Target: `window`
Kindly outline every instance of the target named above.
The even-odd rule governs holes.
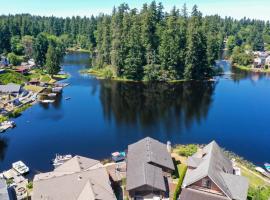
[[[202,187],[209,188],[210,190],[211,186],[211,182],[208,178],[204,178],[203,180],[202,178]]]

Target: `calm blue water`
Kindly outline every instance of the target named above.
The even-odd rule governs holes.
[[[15,120],[18,127],[0,135],[0,170],[8,169],[13,161],[22,160],[34,171],[46,171],[52,169],[50,162],[56,153],[65,154],[77,154],[98,159],[109,157],[111,152],[125,149],[127,145],[146,136],[150,136],[165,142],[169,140],[173,143],[207,143],[214,139],[222,146],[260,165],[270,160],[270,125],[270,78],[264,75],[246,74],[233,71],[232,74],[227,75],[215,83],[201,83],[161,84],[135,84],[96,80],[95,78],[79,74],[79,70],[88,67],[88,58],[86,54],[71,54],[66,57],[63,65],[65,70],[72,75],[67,81],[72,84],[65,89],[61,97],[55,104],[47,106],[37,104],[23,113],[23,115]],[[64,97],[72,97],[67,102]]]

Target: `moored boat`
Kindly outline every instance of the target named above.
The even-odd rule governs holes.
[[[42,103],[54,103],[56,101],[54,100],[41,100]]]
[[[61,93],[63,88],[64,87],[54,87],[53,89],[52,87],[52,92],[59,93]]]
[[[14,128],[15,126],[15,122],[13,121],[5,121],[1,123],[0,124],[0,132],[3,132],[10,128]]]
[[[58,94],[54,93],[49,93],[48,96],[50,97],[54,97]]]
[[[52,161],[53,165],[56,167],[60,166],[61,165],[65,162],[71,159],[72,157],[73,156],[69,154],[67,155],[62,155],[56,154],[56,156]]]
[[[270,172],[270,164],[269,163],[265,163],[264,165],[266,169],[266,170]]]
[[[21,175],[25,174],[29,172],[29,167],[27,167],[22,161],[18,161],[12,164],[12,168],[15,170]]]
[[[112,156],[112,160],[115,162],[120,162],[124,160],[125,160],[126,154],[125,152],[115,152],[111,154]]]

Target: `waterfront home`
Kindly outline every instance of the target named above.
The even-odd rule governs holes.
[[[257,58],[254,58],[253,64],[254,68],[261,68],[263,65],[263,59],[259,57],[255,57]]]
[[[10,83],[6,85],[0,85],[0,94],[11,94],[16,96],[17,95],[22,91],[22,89],[21,85],[16,84],[12,83]]]
[[[24,75],[28,73],[29,71],[28,67],[22,66],[18,67],[15,69],[16,72]]]
[[[202,149],[200,149],[193,156],[189,157],[187,161],[188,169],[183,182],[180,198],[182,200],[245,200],[247,199],[248,185],[248,180],[244,177],[235,175],[234,171],[233,164],[230,159],[225,156],[223,152],[215,141],[213,141]]]
[[[44,173],[39,174],[34,177],[33,184],[33,191],[32,200],[46,200],[50,199],[57,200],[95,200],[97,199],[116,200],[114,193],[111,186],[108,174],[105,167],[97,160],[92,159],[80,156],[75,156],[54,170],[50,172]]]
[[[270,66],[270,56],[268,56],[265,61],[265,66],[266,64],[269,68]]]
[[[128,193],[130,199],[152,199],[156,198],[161,199],[168,198],[169,191],[167,182],[167,179],[175,169],[170,153],[169,153],[166,145],[154,139],[148,137],[128,146],[127,161],[127,182],[126,189]]]

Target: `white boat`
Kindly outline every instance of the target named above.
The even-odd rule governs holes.
[[[53,89],[52,87],[52,92],[54,92],[58,93],[62,92],[62,89],[64,88],[60,87],[54,87]]]
[[[72,157],[73,156],[69,154],[67,155],[62,155],[56,154],[55,160],[54,158],[52,161],[54,166],[56,167],[61,165],[65,163],[63,162],[65,162],[71,159]]]
[[[15,170],[21,175],[25,174],[29,172],[29,168],[21,161],[18,161],[12,164],[12,168]]]
[[[1,123],[0,124],[0,132],[3,132],[10,128],[14,128],[15,126],[15,122],[11,121],[5,121]]]
[[[54,103],[56,101],[54,100],[41,100],[42,103]]]
[[[49,93],[48,96],[50,97],[54,97],[58,94],[54,93]]]

